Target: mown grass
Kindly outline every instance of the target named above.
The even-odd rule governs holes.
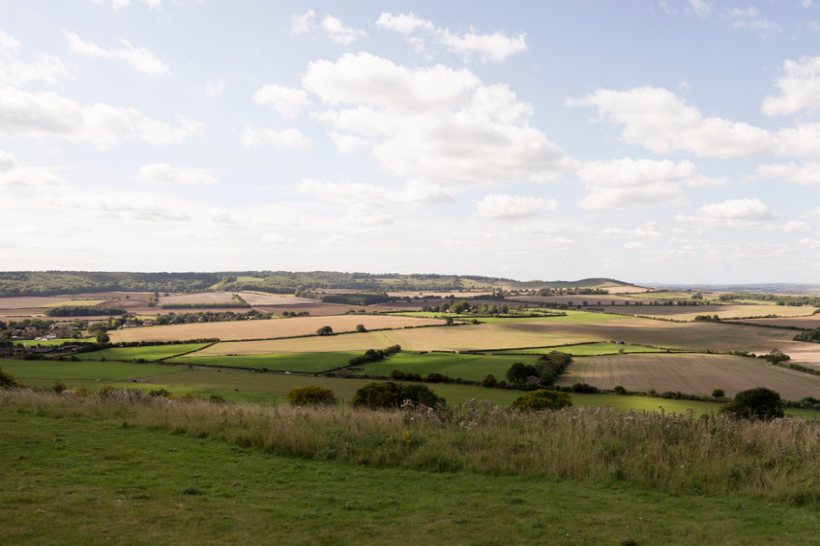
[[[57,338],[49,340],[24,340],[14,341],[14,344],[29,347],[38,347],[36,346],[48,347],[61,345],[65,343],[91,343],[96,342],[96,338]]]
[[[581,344],[523,349],[513,349],[497,351],[491,351],[492,354],[547,354],[553,351],[558,351],[570,354],[574,356],[595,356],[625,353],[641,353],[670,352],[666,349],[647,346],[630,344],[621,344],[606,342]]]
[[[141,360],[148,361],[154,361],[166,359],[185,353],[198,350],[208,345],[208,343],[192,343],[186,344],[168,344],[147,346],[125,347],[117,347],[99,350],[80,354],[79,357],[84,360],[100,360],[133,361]]]
[[[363,468],[337,462],[310,461],[276,456],[226,443],[123,426],[119,423],[69,418],[58,419],[5,411],[0,412],[0,523],[4,542],[11,544],[371,544],[511,544],[558,543],[571,545],[636,543],[641,544],[812,544],[818,516],[810,509],[770,503],[745,495],[692,496],[667,494],[622,486],[614,488],[524,477],[429,472],[397,469]]]
[[[255,354],[228,356],[198,356],[198,352],[169,360],[170,363],[183,364],[251,368],[262,370],[314,373],[326,371],[346,366],[351,357],[361,354],[356,352],[325,352],[321,353],[297,353]]]

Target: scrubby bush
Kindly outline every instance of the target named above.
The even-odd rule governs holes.
[[[96,338],[96,342],[99,343],[108,343],[110,340],[110,338],[106,331],[101,331],[97,334]]]
[[[763,357],[772,364],[778,364],[790,360],[790,356],[777,349],[774,349]]]
[[[0,389],[8,389],[20,387],[19,383],[14,376],[0,369]]]
[[[327,325],[319,328],[316,333],[320,336],[324,336],[331,335],[333,334],[333,330],[331,326]]]
[[[627,390],[622,386],[621,385],[617,385],[614,389],[615,394],[621,395],[625,395],[627,394]]]
[[[761,387],[757,388],[738,392],[733,399],[721,411],[738,418],[767,420],[784,416],[784,409],[785,405],[779,394],[772,390]]]
[[[530,411],[553,410],[571,406],[572,403],[569,395],[562,392],[546,390],[537,390],[526,394],[518,398],[512,403],[511,408],[522,411]]]
[[[337,402],[336,396],[332,390],[314,385],[309,386],[295,387],[291,389],[288,394],[289,403],[294,406],[302,406],[335,405]]]
[[[357,324],[355,330],[357,332],[365,332],[367,331],[366,327],[362,324]]]
[[[725,396],[725,392],[723,389],[717,388],[715,389],[714,389],[712,393],[712,397],[719,399],[724,397]]]
[[[53,388],[55,393],[60,394],[64,392],[67,388],[67,387],[64,382],[59,381],[55,382],[55,383]]]
[[[382,382],[378,383],[371,383],[357,390],[353,399],[353,406],[358,408],[363,407],[374,409],[387,408],[398,408],[406,401],[410,401],[416,405],[421,404],[432,407],[443,405],[447,402],[437,395],[425,385],[413,384],[400,384],[392,382]]]
[[[414,381],[421,381],[422,379],[421,375],[417,373],[408,372],[404,372],[397,369],[391,370],[390,377],[395,380]]]
[[[482,386],[488,388],[493,388],[498,386],[498,382],[495,376],[491,374],[486,376],[485,377],[481,383]]]

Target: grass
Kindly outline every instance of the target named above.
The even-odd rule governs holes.
[[[78,381],[82,383],[89,382],[118,381],[147,376],[154,376],[176,372],[177,368],[155,364],[133,364],[117,362],[82,362],[41,360],[0,360],[0,368],[26,383],[41,384],[45,381],[52,382],[58,380],[68,383]]]
[[[171,363],[182,364],[251,368],[263,370],[313,373],[326,371],[346,366],[350,358],[362,353],[350,352],[328,352],[326,353],[296,353],[258,354],[227,356],[200,356],[196,353],[168,360]]]
[[[557,346],[528,349],[512,349],[504,351],[493,352],[493,354],[547,354],[553,351],[558,351],[570,354],[576,356],[587,356],[606,355],[624,353],[643,353],[666,352],[670,350],[646,346],[629,344],[621,344],[606,342],[599,342],[597,343],[591,343],[561,346]]]
[[[573,482],[460,473],[446,474],[397,469],[362,468],[334,462],[308,461],[276,456],[226,443],[119,426],[113,423],[65,418],[55,419],[22,413],[0,412],[0,463],[5,473],[0,485],[0,526],[8,543],[73,544],[379,544],[513,544],[543,542],[546,533],[564,544],[619,544],[630,540],[640,544],[811,544],[817,524],[816,511],[775,504],[743,495],[675,496],[628,487],[579,486]]]
[[[439,373],[450,377],[476,381],[480,381],[488,375],[493,375],[498,379],[504,379],[507,371],[513,363],[518,362],[533,364],[538,358],[531,356],[490,355],[439,353],[415,353],[401,352],[385,360],[371,363],[361,366],[361,373],[371,375],[389,376],[392,370],[399,370],[406,373],[417,373],[425,376],[431,373]]]
[[[210,344],[207,343],[192,343],[188,344],[172,344],[148,346],[128,347],[118,347],[83,353],[78,356],[84,360],[97,360],[132,361],[140,360],[149,361],[155,361],[170,358],[185,353],[198,350]]]

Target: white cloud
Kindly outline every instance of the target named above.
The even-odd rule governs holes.
[[[623,249],[633,251],[644,250],[647,248],[646,244],[636,241],[631,241],[623,244]]]
[[[181,185],[204,185],[216,182],[216,178],[210,170],[182,167],[175,167],[166,163],[152,163],[141,166],[139,170],[139,178],[146,182],[158,184]]]
[[[781,230],[787,233],[792,233],[808,231],[811,228],[803,222],[797,221],[789,221],[780,226],[780,230]]]
[[[472,31],[460,34],[452,32],[448,29],[436,27],[432,22],[419,17],[412,12],[395,14],[386,12],[381,14],[376,24],[381,28],[410,36],[415,49],[423,49],[423,40],[417,36],[411,36],[419,33],[428,36],[451,52],[458,54],[466,58],[476,58],[482,61],[502,62],[512,55],[527,50],[525,33],[509,36],[501,32],[482,34]]]
[[[770,116],[794,114],[805,111],[820,111],[820,56],[815,57],[804,57],[797,61],[791,60],[785,60],[783,67],[785,75],[777,80],[777,86],[780,90],[780,96],[770,96],[765,98],[762,109],[765,114]]]
[[[785,128],[777,130],[775,134],[776,142],[776,146],[775,151],[782,155],[787,155],[813,159],[820,157],[820,123],[798,123],[793,127]]]
[[[112,9],[116,11],[132,6],[132,0],[90,0],[97,4],[110,4]],[[159,10],[162,6],[162,0],[142,0],[142,3],[152,10]],[[174,4],[187,3],[196,4],[204,2],[204,0],[189,0],[186,2],[183,0],[175,0]]]
[[[112,59],[124,61],[140,72],[150,75],[162,75],[168,73],[168,68],[166,64],[147,48],[134,46],[126,40],[121,40],[123,47],[119,49],[105,49],[89,41],[83,41],[76,33],[65,31],[64,34],[69,43],[71,50],[76,54],[87,57]]]
[[[321,22],[321,28],[333,42],[342,45],[349,45],[365,35],[364,31],[347,26],[339,19],[330,15],[326,15]]]
[[[313,30],[316,13],[311,8],[300,14],[295,14],[292,16],[291,33],[293,35],[300,35],[308,33]]]
[[[481,218],[506,220],[533,217],[545,212],[555,211],[557,207],[557,201],[552,199],[546,199],[524,196],[518,196],[502,194],[490,194],[483,197],[476,205],[476,216]]]
[[[697,217],[714,223],[727,225],[746,224],[755,224],[769,221],[775,219],[774,215],[766,204],[757,198],[745,198],[741,199],[732,199],[719,203],[711,204],[700,207],[697,212]]]
[[[387,171],[411,179],[468,183],[495,183],[508,180],[540,180],[552,177],[569,167],[570,161],[562,151],[530,124],[532,105],[520,101],[506,85],[485,86],[469,70],[456,70],[440,65],[430,67],[408,68],[367,53],[345,55],[335,62],[323,60],[310,63],[303,79],[303,86],[327,105],[337,107],[318,112],[315,116],[329,125],[337,142],[346,135],[355,136],[357,145],[365,146]]]
[[[599,230],[600,234],[606,237],[621,236],[636,237],[640,238],[655,239],[659,238],[663,236],[663,231],[659,223],[654,221],[650,221],[631,229],[627,229],[618,227],[609,227]]]
[[[243,145],[249,147],[259,147],[266,146],[283,149],[294,150],[305,150],[311,147],[311,140],[300,131],[292,128],[281,130],[274,130],[250,126],[245,128],[242,137]]]
[[[321,201],[349,205],[355,204],[376,207],[392,204],[402,205],[409,204],[423,204],[427,205],[451,202],[453,197],[439,186],[418,182],[408,182],[400,190],[372,184],[348,182],[330,182],[312,179],[303,179],[298,188],[299,192]]]
[[[70,76],[69,68],[58,58],[50,55],[37,55],[32,62],[26,62],[18,58],[21,43],[16,39],[0,29],[0,82],[16,86],[34,82],[43,82],[49,84],[53,84]]]
[[[773,178],[780,179],[784,181],[810,187],[820,187],[820,162],[814,161],[803,163],[793,163],[762,165],[757,168],[757,175],[762,178]]]
[[[361,228],[372,228],[393,223],[394,217],[387,213],[380,211],[374,210],[370,207],[363,205],[353,205],[341,219],[343,224],[354,226],[358,226]]]
[[[602,89],[584,97],[568,99],[567,106],[591,106],[596,107],[601,118],[623,126],[622,138],[627,142],[640,145],[658,154],[667,154],[679,150],[685,150],[701,157],[726,158],[749,156],[768,152],[774,145],[774,139],[768,132],[758,127],[717,117],[704,117],[696,108],[689,105],[667,89],[654,87],[641,87],[623,91]]]
[[[25,165],[21,164],[12,154],[0,150],[0,187],[10,188],[11,187],[24,187],[53,186],[61,184],[62,180],[49,169]]]
[[[297,89],[271,84],[262,87],[256,91],[253,97],[254,102],[258,104],[271,106],[284,116],[292,119],[298,117],[304,109],[308,106],[309,102],[305,91],[301,89]]]
[[[221,96],[224,90],[225,82],[224,78],[218,78],[218,79],[208,82],[205,87],[206,93],[209,97],[213,98],[217,98]]]
[[[588,162],[577,171],[579,178],[586,183],[587,195],[581,203],[581,208],[600,210],[642,205],[686,202],[685,187],[701,187],[722,184],[722,180],[713,179],[700,174],[695,164],[689,161],[674,162],[669,160],[656,160],[624,158],[616,160]]]
[[[734,8],[727,12],[727,17],[730,19],[732,27],[738,29],[746,29],[753,30],[765,35],[777,33],[781,30],[778,24],[762,16],[758,8],[751,6],[746,8]]]
[[[156,145],[182,142],[203,129],[202,123],[178,116],[176,126],[150,118],[135,109],[99,103],[84,105],[51,92],[30,93],[11,87],[0,87],[0,134],[35,137],[58,136],[76,142],[90,142],[101,148],[107,148],[122,141],[137,140]]]
[[[688,0],[690,6],[695,13],[696,14],[701,17],[706,17],[710,15],[712,10],[711,4],[705,0]]]
[[[265,233],[260,238],[261,242],[266,244],[281,245],[290,245],[295,243],[295,239],[287,237],[278,233]]]

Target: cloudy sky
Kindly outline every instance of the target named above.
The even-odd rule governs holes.
[[[265,269],[459,273],[547,279],[611,276],[633,281],[698,282],[820,281],[820,5],[808,0],[573,2],[321,2],[194,0],[0,0],[0,270],[57,269],[168,271]]]

